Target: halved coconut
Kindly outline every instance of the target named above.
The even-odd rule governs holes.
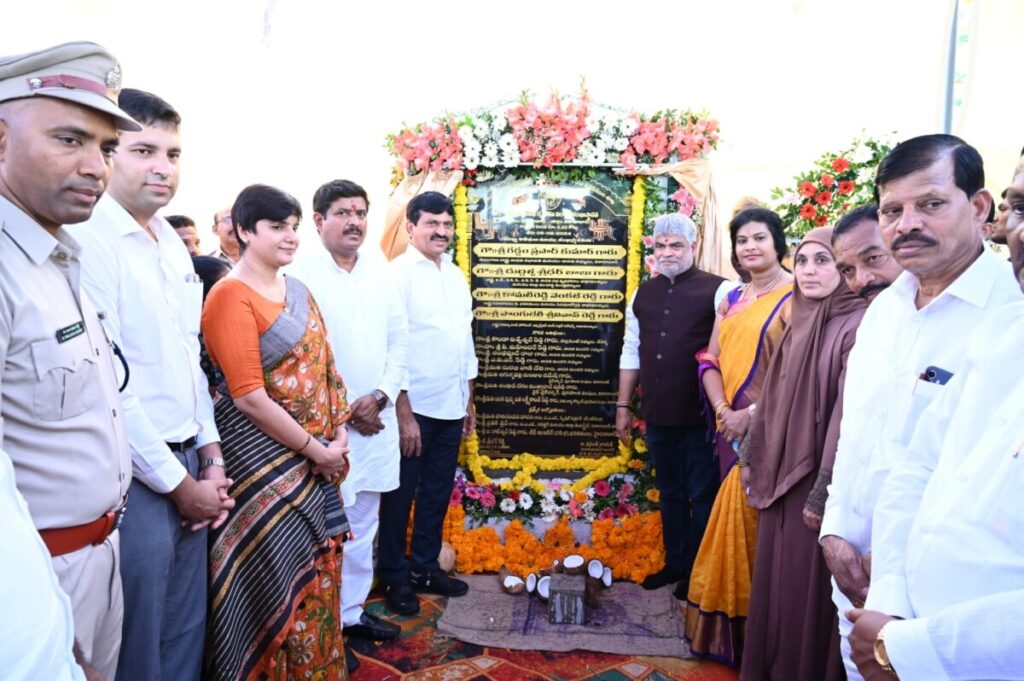
[[[499,582],[503,591],[511,595],[516,595],[525,592],[525,582],[519,577],[511,573],[506,567],[502,567],[499,573]]]
[[[533,594],[536,589],[536,586],[538,581],[538,577],[536,573],[531,572],[527,576],[525,582],[525,587],[528,594]]]
[[[536,592],[539,598],[544,601],[548,600],[550,596],[550,584],[551,576],[543,576],[538,579],[536,586]]]
[[[586,572],[588,576],[597,579],[601,579],[604,569],[603,563],[597,559],[591,559],[587,564]]]
[[[576,554],[572,554],[565,557],[562,562],[564,573],[571,575],[575,575],[584,574],[585,570],[585,559],[580,555]]]
[[[611,587],[613,582],[613,578],[612,571],[610,567],[604,567],[602,575],[601,580],[605,587]]]

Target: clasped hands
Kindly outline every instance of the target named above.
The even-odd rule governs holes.
[[[375,435],[384,429],[384,425],[380,418],[380,410],[376,399],[371,395],[365,395],[352,402],[349,406],[351,417],[349,423],[360,435],[367,436]]]

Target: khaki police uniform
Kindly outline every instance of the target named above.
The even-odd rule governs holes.
[[[0,445],[11,457],[18,489],[25,499],[35,525],[50,550],[59,582],[71,598],[76,638],[83,655],[107,680],[115,677],[123,613],[116,526],[125,508],[125,498],[132,478],[131,459],[118,394],[121,370],[95,309],[80,288],[79,247],[63,227],[52,234],[12,202],[0,194],[0,410]],[[26,55],[0,58],[0,101],[40,96],[56,97],[110,114],[122,129],[141,129],[115,104],[120,75],[116,62],[104,49],[90,43],[72,43]]]

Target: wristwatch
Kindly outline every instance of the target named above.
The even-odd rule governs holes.
[[[389,400],[388,396],[383,391],[379,389],[375,389],[371,394],[376,401],[379,410],[383,410],[386,406]]]
[[[224,459],[220,457],[213,457],[201,460],[201,468],[206,468],[212,466],[217,466],[224,467],[225,463]]]
[[[883,670],[889,674],[894,678],[899,678],[891,663],[886,651],[884,640],[884,635],[885,629],[888,625],[888,623],[879,630],[873,646],[873,651],[876,662],[881,666]]]

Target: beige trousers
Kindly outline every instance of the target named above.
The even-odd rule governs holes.
[[[62,587],[71,599],[76,641],[85,659],[109,681],[115,678],[122,633],[123,603],[119,561],[119,535],[116,531],[101,545],[88,547],[53,559],[54,568]]]

